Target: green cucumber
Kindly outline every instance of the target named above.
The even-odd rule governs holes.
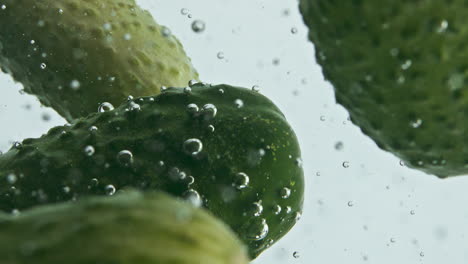
[[[0,252],[3,264],[94,264],[98,263],[103,264],[193,264],[197,263],[212,264],[248,264],[248,259],[245,248],[230,229],[223,223],[208,213],[183,201],[179,201],[163,193],[148,193],[144,195],[139,192],[126,190],[121,194],[111,197],[94,197],[75,202],[67,202],[53,205],[41,206],[27,211],[17,216],[0,214]]]
[[[465,1],[459,0],[452,1],[356,0],[345,1],[329,0],[300,0],[300,6],[304,20],[310,30],[309,37],[315,45],[317,61],[322,67],[324,75],[334,86],[336,94],[336,100],[348,110],[352,121],[382,149],[395,154],[408,166],[442,178],[468,174],[468,137],[466,131],[468,120],[468,97],[466,92],[468,76],[467,22],[468,9]]]
[[[42,104],[53,108],[68,121],[96,112],[100,103],[106,102],[118,106],[130,95],[137,97],[155,95],[159,93],[161,86],[186,86],[191,79],[198,79],[198,75],[185,53],[181,44],[170,32],[167,28],[157,24],[148,11],[144,11],[132,0],[1,0],[0,5],[5,7],[0,9],[0,66],[4,72],[10,73],[16,81],[22,83],[26,92],[37,96]]]
[[[133,187],[143,190],[162,190],[174,195],[186,198],[209,209],[215,215],[227,223],[249,247],[250,256],[254,258],[288,232],[300,217],[303,201],[304,183],[299,145],[294,132],[279,109],[268,99],[259,93],[248,89],[223,85],[213,86],[199,83],[185,89],[169,88],[157,96],[147,97],[130,100],[114,110],[93,114],[68,126],[55,127],[39,139],[28,139],[14,145],[12,149],[0,156],[0,210],[6,211],[21,210],[37,205],[77,199],[92,194],[113,194],[116,188]]]

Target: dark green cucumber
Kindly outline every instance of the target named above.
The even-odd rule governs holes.
[[[161,86],[185,86],[191,79],[198,79],[198,75],[192,66],[179,41],[164,27],[155,22],[149,12],[143,10],[132,0],[1,0],[0,5],[6,7],[0,9],[0,65],[3,71],[11,74],[15,80],[22,83],[26,92],[37,96],[43,105],[50,106],[69,121],[96,112],[100,103],[108,102],[116,106],[120,105],[128,96],[148,96],[158,94]]]
[[[131,100],[112,111],[96,113],[69,126],[55,127],[40,139],[26,139],[0,157],[0,209],[5,211],[22,210],[36,205],[77,199],[92,194],[112,194],[114,190],[130,186],[145,190],[163,190],[177,196],[182,196],[201,204],[227,223],[248,246],[252,258],[282,237],[296,222],[302,211],[304,181],[300,158],[300,150],[295,134],[278,108],[267,98],[255,91],[226,85],[195,84],[189,89],[170,88],[159,95]]]
[[[361,0],[340,1],[334,0],[301,0],[301,9],[304,19],[310,30],[309,38],[315,43],[317,60],[322,66],[324,75],[335,87],[337,102],[341,104],[349,111],[352,121],[374,140],[379,147],[396,155],[410,167],[444,178],[468,173],[468,138],[467,134],[468,114],[468,96],[467,92],[468,70],[468,35],[466,18],[468,14],[467,2],[462,0],[447,1]]]
[[[2,264],[118,264],[199,264],[248,264],[248,259],[245,248],[230,229],[223,223],[203,210],[194,207],[183,201],[179,201],[163,193],[149,193],[144,195],[139,192],[127,190],[113,197],[94,197],[79,201],[38,207],[16,216],[0,214],[0,252]]]

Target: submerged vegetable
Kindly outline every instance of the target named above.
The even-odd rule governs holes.
[[[466,63],[468,55],[466,20],[468,13],[466,2],[461,0],[449,1],[359,0],[347,1],[325,0],[302,0],[300,4],[304,19],[310,30],[309,38],[315,43],[317,60],[322,66],[325,77],[334,85],[337,102],[341,104],[349,111],[352,121],[356,124],[382,148],[395,154],[409,166],[442,178],[468,173],[468,138],[466,133],[468,97],[466,93],[468,72]]]
[[[93,264],[97,263],[104,264],[118,263],[123,264],[199,264],[247,264],[248,260],[245,248],[226,225],[203,210],[196,208],[185,202],[177,200],[161,193],[142,194],[135,191],[126,191],[113,197],[90,198],[79,201],[38,207],[16,216],[0,214],[0,252],[3,264]]]
[[[158,94],[161,86],[184,86],[192,79],[198,79],[198,75],[185,53],[181,44],[170,32],[168,28],[158,25],[153,19],[149,12],[143,10],[132,0],[39,0],[4,0],[0,2],[5,8],[0,9],[0,65],[3,71],[11,74],[15,80],[22,83],[26,92],[37,96],[43,105],[50,106],[69,121],[96,112],[100,103],[107,102],[118,107],[129,95],[138,96],[146,96]]]
[[[255,91],[226,85],[195,84],[185,89],[171,88],[156,96],[130,100],[114,110],[94,114],[69,126],[55,127],[40,139],[27,139],[0,157],[0,209],[5,211],[20,210],[40,204],[51,203],[76,199],[92,194],[112,195],[118,189],[130,186],[144,190],[159,189],[187,199],[197,205],[202,205],[228,224],[249,247],[250,256],[254,258],[288,232],[300,216],[302,210],[304,181],[300,158],[300,150],[295,134],[278,108],[267,98]]]

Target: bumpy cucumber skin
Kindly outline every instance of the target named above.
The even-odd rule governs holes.
[[[26,92],[37,96],[43,105],[50,106],[69,121],[96,112],[100,103],[105,102],[118,106],[130,95],[137,97],[158,94],[161,86],[185,86],[191,79],[198,79],[198,75],[178,40],[173,35],[165,36],[163,28],[155,22],[149,12],[143,10],[132,0],[40,0],[4,0],[0,3],[5,5],[6,9],[0,9],[0,65],[3,71],[10,73],[15,80],[22,83]]]
[[[247,250],[231,230],[222,222],[203,210],[162,193],[151,193],[143,194],[138,191],[127,191],[112,197],[94,197],[79,201],[38,207],[27,211],[19,216],[0,215],[0,253],[3,264],[61,264],[65,263],[74,264],[135,264],[170,264],[174,263],[185,264],[203,263],[208,264],[248,264]]]
[[[356,124],[382,148],[397,155],[409,166],[442,178],[468,173],[468,139],[466,131],[468,120],[467,110],[468,98],[465,93],[468,55],[466,18],[468,14],[467,4],[462,0],[449,1],[421,1],[385,0],[381,1],[365,0],[344,1],[328,0],[302,0],[300,6],[305,22],[310,28],[309,37],[315,45],[317,61],[322,65],[324,75],[335,87],[337,102],[343,105],[349,111],[352,121]]]
[[[124,104],[113,111],[94,114],[69,126],[55,127],[40,139],[26,139],[22,144],[0,156],[0,209],[5,211],[20,210],[40,204],[64,201],[92,194],[106,194],[106,185],[114,185],[117,189],[130,186],[145,190],[159,189],[177,196],[184,196],[189,188],[197,191],[203,199],[203,205],[229,225],[249,247],[252,259],[288,232],[295,223],[302,210],[304,181],[300,161],[300,150],[295,134],[278,108],[266,97],[248,89],[222,85],[213,86],[195,83],[189,93],[179,88],[171,88],[157,96],[141,98]],[[217,113],[213,119],[207,114],[192,115],[187,110],[188,104],[196,104],[201,108],[207,104],[216,105]],[[193,156],[184,151],[184,141],[194,138],[201,140],[203,148],[200,154]],[[241,172],[247,174],[250,180],[246,188],[239,190],[235,187],[236,175]],[[117,153],[126,149],[133,153],[133,164],[119,162]],[[268,227],[268,236],[255,238],[265,226],[263,219]],[[91,157],[85,154],[85,146],[93,146],[96,152]],[[177,179],[174,167],[186,173],[185,179]],[[275,215],[275,208],[278,204],[283,210]],[[241,99],[244,105],[238,109],[237,99]],[[194,176],[194,184],[189,184],[189,175]],[[141,110],[129,110],[135,107],[138,103]],[[290,196],[286,195],[284,188],[290,189]],[[11,178],[14,173],[17,180],[12,183]],[[98,131],[89,131],[94,125]],[[96,187],[94,177],[99,183]],[[261,213],[258,204],[263,207]],[[209,128],[214,125],[214,132]]]

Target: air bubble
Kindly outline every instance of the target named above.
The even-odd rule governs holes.
[[[23,146],[21,142],[14,142],[13,147],[13,148],[18,150],[23,148],[21,147]]]
[[[131,151],[127,150],[121,150],[117,155],[117,159],[120,164],[126,167],[130,166],[133,162],[133,155]]]
[[[181,171],[180,170],[179,168],[175,167],[174,167],[170,169],[168,173],[169,177],[170,178],[175,181],[177,181],[184,180],[187,176],[185,172]]]
[[[215,117],[217,113],[217,109],[215,105],[211,104],[207,104],[202,107],[202,110],[201,110],[205,120],[210,120],[214,118]]]
[[[247,231],[247,239],[257,241],[262,240],[267,236],[269,231],[269,227],[265,219],[261,218],[263,219],[257,219],[252,222]]]
[[[166,38],[171,36],[172,34],[171,30],[168,28],[164,26],[162,26],[161,32],[163,37],[167,37]]]
[[[275,215],[279,215],[280,214],[282,209],[280,205],[275,205],[273,208],[273,212]]]
[[[86,156],[93,156],[95,152],[95,148],[93,146],[89,145],[84,148],[84,152]]]
[[[339,141],[335,144],[335,149],[339,151],[343,149],[344,145],[343,142]]]
[[[300,255],[298,251],[296,251],[293,253],[293,257],[296,259],[300,258]]]
[[[251,211],[255,217],[256,217],[260,216],[263,212],[263,207],[261,203],[261,201],[257,202],[255,202],[252,204]]]
[[[71,188],[68,186],[64,186],[62,189],[64,193],[68,194],[69,192],[70,194]]]
[[[236,174],[234,183],[234,187],[235,187],[239,190],[247,188],[249,183],[250,179],[248,175],[242,172],[240,172]]]
[[[12,184],[16,183],[17,179],[17,176],[15,174],[11,173],[9,175],[8,173],[6,180],[7,178],[7,182],[10,184]]]
[[[411,60],[407,60],[401,65],[401,69],[403,70],[407,70],[412,66],[412,62]]]
[[[192,90],[190,87],[185,87],[183,91],[184,91],[185,94],[191,94]]]
[[[46,113],[43,113],[41,116],[43,121],[47,122],[50,121],[51,117],[50,114]]]
[[[300,220],[302,216],[302,212],[296,212],[295,219],[296,222]]]
[[[81,84],[80,83],[78,80],[72,80],[70,83],[70,88],[74,90],[78,90],[79,89]]]
[[[139,111],[141,110],[141,106],[138,104],[132,101],[129,103],[129,107],[125,109],[127,110],[125,111]]]
[[[188,139],[184,142],[183,147],[184,152],[192,156],[196,156],[197,155],[201,152],[203,148],[203,144],[202,143],[199,139],[193,138],[189,139]]]
[[[291,29],[291,33],[294,34],[295,34],[299,31],[298,30],[296,27],[292,27]]]
[[[41,63],[40,68],[42,69],[46,69],[47,65],[45,63]]]
[[[224,53],[222,52],[218,52],[217,54],[217,58],[220,59],[224,59],[225,57]]]
[[[100,112],[101,113],[110,111],[114,110],[114,106],[110,103],[109,102],[105,102],[101,104],[100,105],[98,108],[98,112]]]
[[[235,106],[238,108],[242,108],[244,106],[244,102],[240,99],[236,99],[234,102]]]
[[[465,78],[464,74],[458,73],[453,73],[455,74],[451,74],[447,82],[448,82],[449,89],[452,91],[457,91],[463,88],[465,82]]]
[[[286,199],[290,197],[291,193],[291,189],[290,189],[286,187],[285,187],[280,190],[280,194],[281,198]]]
[[[195,20],[194,22],[193,20],[192,26],[192,30],[196,33],[202,33],[205,29],[206,26],[204,21],[199,20]]]
[[[303,163],[301,158],[297,158],[295,161],[295,165],[301,168],[302,168],[303,164]]]
[[[437,29],[436,30],[437,33],[445,33],[447,30],[449,25],[447,20],[442,20]]]
[[[349,168],[350,165],[348,161],[346,161],[342,163],[342,166],[345,168]]]
[[[418,119],[410,122],[410,126],[413,128],[418,128],[422,125],[423,121],[420,119]]]
[[[196,207],[200,207],[202,204],[202,200],[200,195],[197,191],[193,189],[188,189],[183,195],[184,199],[191,203],[192,205]]]
[[[199,107],[195,104],[191,103],[192,104],[187,105],[186,109],[188,113],[192,115],[196,115],[199,111]]]
[[[112,27],[110,23],[107,23],[103,24],[103,26],[104,30],[109,31],[110,31]]]
[[[94,178],[93,177],[90,181],[90,187],[96,187],[100,184],[99,183],[98,179]]]
[[[106,195],[114,195],[116,191],[116,190],[115,186],[111,185],[107,185],[106,187],[105,185],[105,191]]]
[[[208,128],[208,129],[210,132],[214,132],[215,131],[215,127],[213,125],[209,125]]]
[[[188,82],[189,87],[191,87],[200,82],[196,81],[198,80],[192,79]]]
[[[255,85],[251,87],[253,88],[251,90],[255,92],[260,92],[260,86],[259,85]]]
[[[180,12],[181,12],[182,15],[186,15],[189,14],[189,10],[186,8],[182,8]]]

